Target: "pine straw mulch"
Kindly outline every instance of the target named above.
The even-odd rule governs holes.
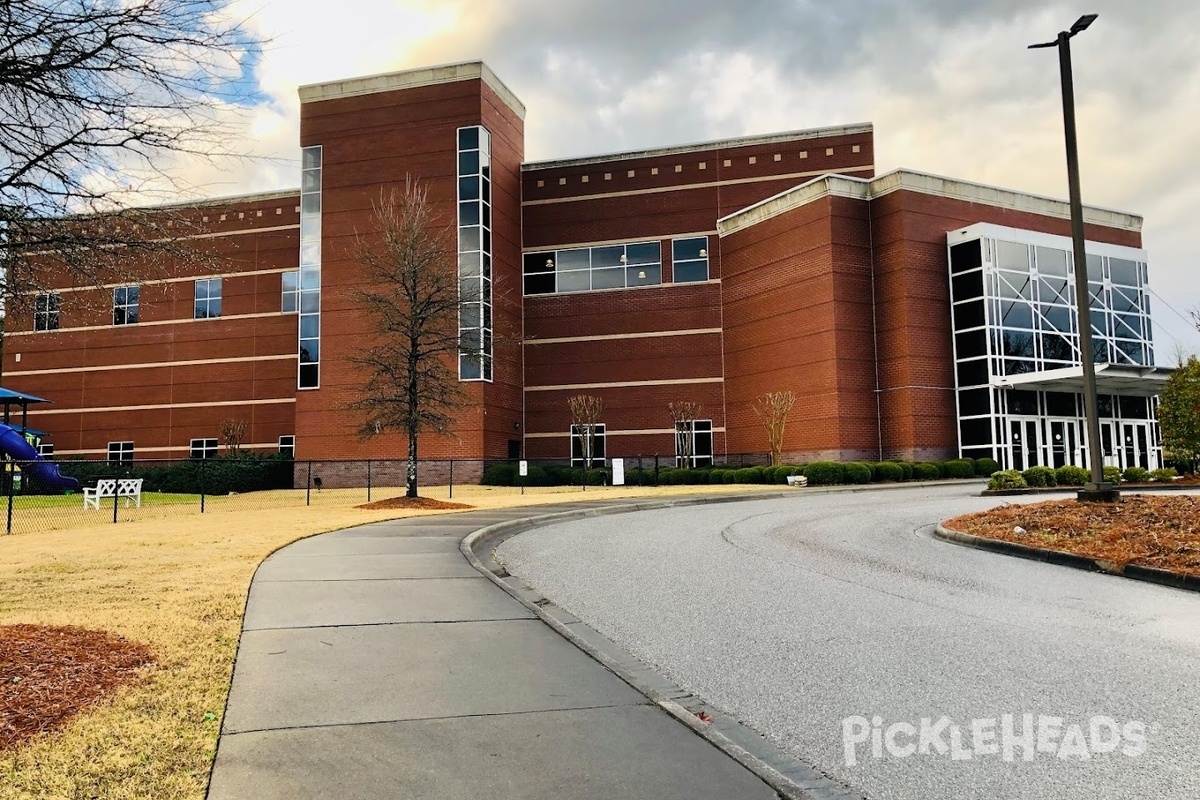
[[[1128,495],[1119,503],[1080,503],[1074,500],[1053,501],[1024,505],[1009,505],[984,512],[961,516],[943,523],[947,528],[974,535],[1078,554],[1123,566],[1130,563],[1200,576],[1200,496],[1160,496]],[[1013,529],[1018,526],[1026,530],[1018,535]]]
[[[0,627],[0,750],[9,749],[34,736],[60,728],[78,713],[98,703],[121,686],[135,679],[139,669],[154,662],[153,656],[147,648],[106,632],[73,627],[51,627],[23,624]]]
[[[403,496],[390,498],[356,506],[356,508],[367,510],[459,510],[472,509],[474,506],[422,497],[413,498]]]

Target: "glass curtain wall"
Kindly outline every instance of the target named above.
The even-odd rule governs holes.
[[[314,389],[320,386],[320,334],[322,171],[322,147],[318,145],[302,148],[302,161],[299,293],[299,364],[298,389]],[[285,281],[284,300],[286,310],[287,286]]]
[[[491,381],[493,368],[491,198],[490,133],[481,126],[459,128],[457,134],[459,327],[459,378],[463,381]]]

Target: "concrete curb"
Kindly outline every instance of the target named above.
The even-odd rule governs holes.
[[[586,518],[688,506],[782,498],[814,493],[804,489],[788,489],[782,492],[691,497],[636,502],[541,515],[493,524],[473,532],[460,541],[460,551],[476,569],[540,618],[543,622],[670,715],[751,772],[786,800],[860,800],[862,796],[770,746],[762,737],[723,712],[711,708],[661,675],[509,573],[491,557],[496,547],[513,536],[532,529]],[[711,724],[702,722],[695,714],[703,709],[713,717]]]
[[[941,540],[978,549],[1094,572],[1102,572],[1107,574],[1193,592],[1200,592],[1200,577],[1156,568],[1130,564],[1122,566],[1109,561],[1057,550],[1036,547],[1008,541],[988,538],[962,532],[937,524],[934,535]]]

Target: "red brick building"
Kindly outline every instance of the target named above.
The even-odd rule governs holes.
[[[1079,403],[1071,404],[1070,346],[1079,336],[1061,321],[1075,298],[1059,285],[1056,255],[1070,249],[1068,209],[1065,202],[903,170],[876,177],[872,126],[852,125],[550,162],[524,162],[523,105],[484,64],[477,62],[301,87],[301,190],[207,201],[191,208],[203,229],[195,244],[223,257],[221,269],[183,267],[136,285],[58,289],[36,299],[33,316],[9,318],[4,353],[4,385],[53,400],[30,414],[56,455],[154,458],[209,454],[223,419],[244,419],[250,449],[294,448],[297,458],[397,458],[406,451],[399,435],[360,439],[361,413],[348,410],[364,379],[352,359],[372,330],[355,297],[366,277],[350,251],[357,234],[370,228],[372,203],[411,176],[425,183],[437,217],[458,228],[460,286],[473,287],[459,335],[486,355],[460,357],[459,376],[470,400],[451,436],[423,439],[422,459],[569,459],[574,448],[567,398],[580,393],[604,398],[604,456],[674,455],[677,436],[667,403],[692,400],[702,407],[695,430],[698,461],[767,449],[752,403],[763,392],[791,389],[798,397],[784,449],[791,459],[990,456],[1007,463],[1082,463]],[[1086,232],[1097,261],[1097,295],[1111,423],[1108,451],[1115,463],[1158,463],[1152,396],[1155,386],[1139,216],[1088,208]],[[1134,449],[1122,451],[1126,423],[1133,426]],[[1021,247],[1027,254],[1023,287],[1018,276]]]

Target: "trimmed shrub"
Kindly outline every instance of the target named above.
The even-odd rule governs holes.
[[[1057,479],[1054,470],[1048,467],[1036,466],[1023,471],[1022,475],[1028,486],[1037,488],[1050,487],[1055,487],[1057,484]]]
[[[1057,485],[1064,486],[1083,486],[1088,480],[1090,476],[1089,471],[1081,467],[1066,465],[1055,470],[1055,477]]]
[[[505,463],[499,463],[488,466],[484,471],[480,483],[486,486],[513,486],[516,478],[517,469],[516,465]]]
[[[736,483],[737,470],[733,469],[725,469],[722,476],[722,484],[732,484]]]
[[[984,458],[975,459],[974,463],[975,469],[975,475],[979,477],[988,477],[1001,469],[1000,464],[993,459],[984,457]]]
[[[924,462],[917,462],[912,465],[913,477],[914,480],[935,480],[941,478],[941,469],[936,463]]]
[[[810,485],[831,485],[843,483],[845,476],[845,466],[835,462],[815,462],[806,466],[803,474],[807,477]]]
[[[1163,468],[1154,470],[1150,474],[1150,480],[1157,482],[1170,483],[1174,481],[1178,474],[1174,468]]]
[[[1028,484],[1020,472],[1013,470],[997,471],[991,475],[988,485],[988,490],[1000,490],[1023,489],[1028,487]]]
[[[594,486],[607,485],[611,484],[611,474],[609,470],[605,468],[593,468],[588,470],[585,479],[587,485]]]
[[[914,475],[913,463],[901,461],[899,462],[892,462],[899,466],[903,474],[903,480],[907,481],[913,479]]]
[[[870,468],[865,464],[857,462],[844,463],[844,475],[843,482],[847,484],[866,484],[871,482],[872,478],[872,473]]]
[[[904,480],[904,472],[899,464],[887,462],[882,462],[875,465],[876,469],[876,475],[875,480],[879,482],[898,482]]]
[[[735,470],[735,476],[734,483],[739,484],[755,484],[763,482],[763,468],[759,467],[747,467]]]
[[[1121,472],[1119,468],[1114,466],[1104,466],[1103,471],[1104,481],[1116,485],[1121,483]]]
[[[1145,483],[1150,481],[1150,471],[1146,469],[1137,466],[1127,468],[1122,475],[1123,482],[1131,483]]]
[[[969,459],[955,459],[945,462],[943,467],[944,477],[948,478],[961,479],[972,478],[976,475],[974,462]]]

